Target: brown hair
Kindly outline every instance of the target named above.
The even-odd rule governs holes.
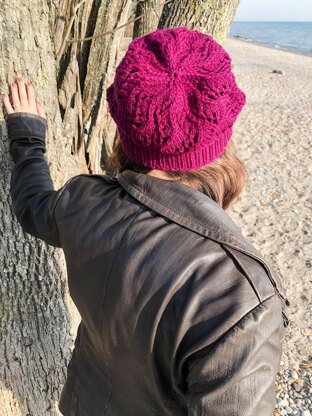
[[[247,170],[243,161],[238,158],[234,144],[230,139],[222,155],[209,164],[196,170],[180,171],[162,171],[168,176],[174,180],[185,182],[191,186],[209,196],[225,210],[235,201],[242,191],[247,180]],[[129,159],[124,152],[117,132],[117,139],[115,140],[111,155],[107,158],[107,168],[119,172],[129,169],[141,173],[147,173],[154,169],[140,165]]]

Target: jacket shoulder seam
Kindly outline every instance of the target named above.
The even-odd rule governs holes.
[[[230,251],[228,249],[225,245],[221,244],[220,245],[230,258],[235,258],[235,260],[241,269],[242,273],[248,281],[253,290],[257,297],[260,303],[264,301],[266,299],[262,299],[262,298],[254,283],[251,278],[248,272],[245,268],[241,261]],[[275,294],[274,292],[273,296]]]

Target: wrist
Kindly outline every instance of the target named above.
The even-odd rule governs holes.
[[[28,137],[26,138],[32,137],[45,138],[47,125],[47,121],[44,117],[34,114],[26,112],[19,112],[17,113],[6,114],[5,118],[7,126],[9,137],[11,141],[18,138]]]

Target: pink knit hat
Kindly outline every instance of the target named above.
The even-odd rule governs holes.
[[[120,63],[117,67],[114,82],[107,88],[106,93],[110,113],[117,125],[122,147],[125,153],[130,159],[143,166],[161,170],[182,171],[196,169],[208,164],[222,154],[232,134],[232,127],[246,100],[245,94],[238,87],[231,69],[231,58],[224,48],[214,40],[211,36],[183,26],[175,28],[158,29],[146,35],[133,39]]]

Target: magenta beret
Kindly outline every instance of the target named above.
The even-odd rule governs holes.
[[[231,66],[231,58],[224,48],[211,36],[184,26],[174,28],[158,29],[146,35],[133,39],[116,69],[114,81],[106,90],[109,111],[117,126],[123,150],[130,159],[141,165],[160,170],[185,171],[199,168],[210,163],[222,154],[232,134],[232,127],[246,100],[245,93],[238,88]]]

